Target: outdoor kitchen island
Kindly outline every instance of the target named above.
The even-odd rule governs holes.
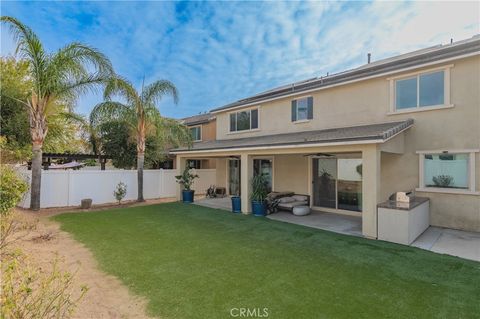
[[[429,199],[424,197],[410,197],[408,201],[390,200],[377,205],[378,223],[378,230],[377,228],[378,239],[401,244],[409,245],[429,227]]]

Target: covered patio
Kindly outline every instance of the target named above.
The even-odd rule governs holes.
[[[412,120],[332,129],[243,138],[233,138],[195,143],[191,149],[176,149],[171,152],[176,155],[177,168],[183,169],[189,159],[216,159],[216,186],[226,188],[228,195],[239,195],[241,199],[242,213],[249,214],[251,210],[249,195],[251,191],[250,179],[256,174],[268,174],[270,191],[285,192],[310,196],[310,206],[314,212],[308,217],[297,220],[318,228],[329,227],[334,231],[365,236],[371,238],[377,238],[377,204],[385,200],[392,191],[386,187],[380,187],[381,183],[382,155],[387,154],[391,158],[404,153],[404,132],[414,124]],[[202,201],[198,204],[210,207],[230,210],[230,201],[228,197],[214,202]],[[297,218],[287,214],[279,214],[270,218],[290,222]],[[177,191],[177,198],[182,199],[180,186]]]

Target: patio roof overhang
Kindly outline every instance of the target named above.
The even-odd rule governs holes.
[[[367,144],[381,144],[386,142],[410,128],[414,122],[412,118],[402,121],[336,128],[320,130],[269,135],[258,136],[245,138],[217,140],[196,143],[190,148],[179,148],[171,150],[170,153],[175,155],[186,154],[210,154],[218,152],[233,151],[264,150],[269,149],[302,148],[330,146],[352,145]]]

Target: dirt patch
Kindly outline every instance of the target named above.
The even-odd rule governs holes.
[[[19,214],[26,219],[39,219],[36,229],[30,231],[27,236],[23,237],[14,244],[35,261],[43,269],[48,271],[51,266],[50,262],[58,257],[62,261],[59,265],[60,270],[75,273],[74,288],[80,290],[84,284],[90,289],[78,305],[72,318],[152,318],[146,315],[146,300],[137,296],[132,295],[128,290],[117,278],[101,271],[91,252],[82,244],[76,241],[67,233],[60,230],[60,225],[53,221],[49,220],[47,216],[63,213],[58,209],[53,210],[42,210],[39,214],[20,210]],[[68,212],[81,212],[82,210],[68,208]]]
[[[16,208],[17,211],[27,215],[38,217],[47,217],[65,213],[73,213],[92,212],[105,210],[117,208],[126,208],[130,207],[150,205],[162,203],[173,202],[177,200],[173,197],[168,197],[170,198],[165,198],[149,200],[140,203],[134,200],[130,201],[125,201],[121,204],[111,203],[106,204],[94,205],[89,209],[83,209],[79,206],[61,207],[49,208],[45,208],[35,212],[33,212],[27,209]]]

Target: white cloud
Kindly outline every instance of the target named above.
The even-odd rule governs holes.
[[[2,4],[2,13],[15,15],[35,29],[52,50],[69,41],[80,40],[98,47],[108,55],[119,73],[128,77],[139,86],[144,75],[147,82],[166,77],[177,85],[181,93],[181,103],[175,108],[169,98],[159,104],[166,116],[182,117],[220,106],[276,86],[365,64],[367,52],[372,52],[374,60],[440,43],[467,38],[479,32],[479,2],[473,2],[267,2],[209,2],[205,3],[143,2],[91,2],[87,3],[68,2],[64,3]],[[88,112],[100,98],[91,96],[80,100],[81,111]],[[2,32],[2,53],[12,49]],[[35,16],[26,14],[31,6],[42,7]]]

